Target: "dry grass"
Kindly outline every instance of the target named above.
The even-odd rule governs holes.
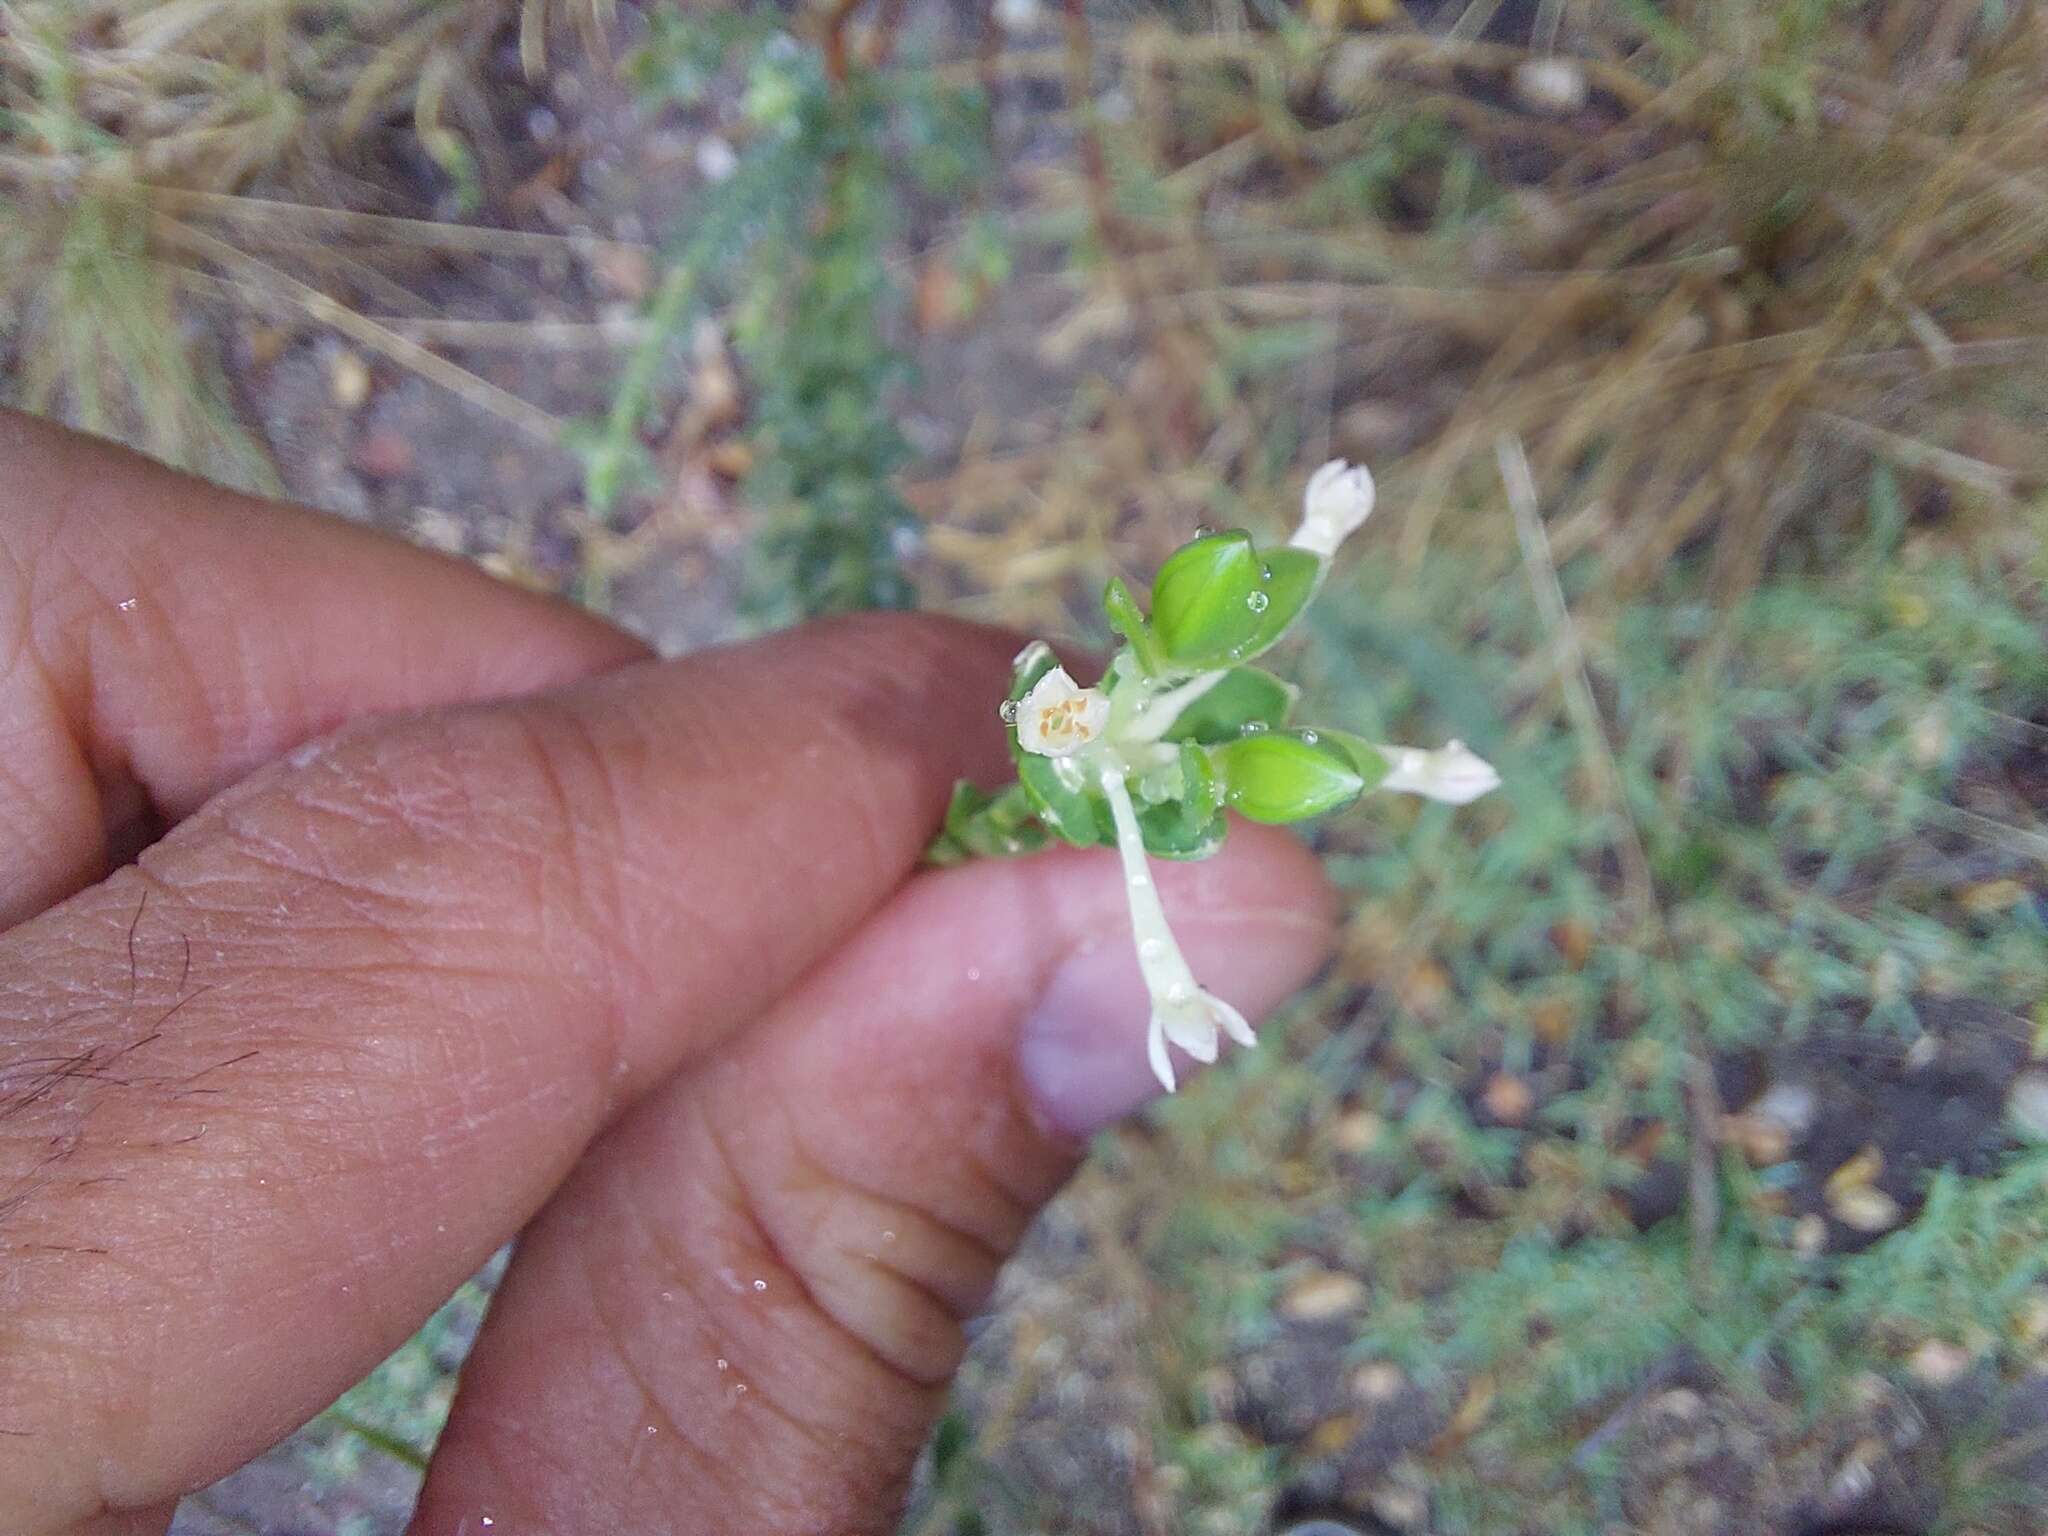
[[[458,209],[511,182],[480,66],[507,13],[492,0],[396,0],[337,13],[304,0],[14,0],[0,7],[0,362],[7,362],[12,403],[140,444],[164,458],[240,482],[268,481],[264,455],[236,417],[211,316],[237,312],[331,327],[528,429],[552,436],[556,423],[384,323],[420,317],[402,280],[425,253],[518,254],[561,241],[391,216],[418,200],[397,168],[414,148],[435,166]],[[574,31],[601,48],[611,0],[526,0],[519,13],[522,60],[531,74],[545,69],[549,32]]]
[[[2041,489],[2047,467],[2027,382],[2048,358],[2047,26],[2033,7],[1996,26],[1977,5],[1696,5],[1539,7],[1541,37],[1528,47],[1475,38],[1496,7],[1474,4],[1448,38],[1391,28],[1320,42],[1297,29],[1176,31],[1153,21],[1006,61],[1012,76],[1091,76],[1131,114],[1108,138],[1112,165],[1047,172],[1040,181],[1050,218],[1092,225],[1104,255],[1045,347],[1050,355],[1121,339],[1142,356],[1075,441],[1038,456],[1061,467],[1034,491],[1027,533],[1000,449],[926,493],[933,504],[982,506],[982,530],[939,539],[984,589],[1031,585],[1104,532],[1084,509],[1146,502],[1167,519],[1273,481],[1291,460],[1342,454],[1371,461],[1402,517],[1402,552],[1412,567],[1464,506],[1499,506],[1492,445],[1502,432],[1522,437],[1552,516],[1556,560],[1598,548],[1619,592],[1641,591],[1678,552],[1711,547],[1713,582],[1724,597],[1752,586],[1775,537],[1851,501],[1840,493],[1874,456],[1907,471],[1917,497],[1982,532]],[[1535,101],[1528,71],[1548,58],[1585,96],[1575,109]]]

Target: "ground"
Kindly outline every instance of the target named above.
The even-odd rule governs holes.
[[[1282,528],[1302,468],[1337,453],[1375,464],[1385,508],[1287,662],[1328,718],[1414,739],[1461,735],[1502,766],[1507,788],[1471,812],[1378,807],[1314,835],[1353,910],[1334,969],[1249,1051],[1099,1147],[1007,1273],[923,1468],[909,1532],[1400,1532],[2032,1533],[2048,1499],[2048,575],[2038,356],[2040,115],[2037,26],[1972,7],[1565,7],[1356,5],[1292,30],[1228,8],[1178,18],[1096,15],[1089,113],[1067,109],[1074,34],[1018,6],[995,73],[1001,194],[971,210],[1005,224],[1010,271],[986,293],[959,275],[960,210],[912,196],[889,242],[918,380],[889,405],[915,455],[899,482],[922,527],[907,559],[927,604],[1099,640],[1092,598],[1112,571],[1141,575],[1199,524]],[[508,32],[482,53],[505,171],[465,220],[562,239],[401,269],[407,315],[488,388],[447,389],[323,323],[216,305],[232,389],[292,494],[601,606],[672,652],[737,633],[763,509],[748,497],[757,392],[731,327],[693,328],[649,441],[654,488],[594,513],[581,460],[548,425],[603,415],[670,230],[701,206],[737,119],[731,82],[689,107],[643,101],[587,50],[529,81]],[[488,1274],[334,1413],[181,1510],[179,1532],[395,1533],[489,1290]],[[382,211],[443,216],[447,177],[398,156]],[[954,60],[974,55],[971,19],[912,8],[913,42]]]

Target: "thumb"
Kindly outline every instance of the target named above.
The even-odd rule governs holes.
[[[985,1304],[997,1270],[1079,1158],[1083,1137],[1157,1092],[1145,1055],[1146,996],[1131,949],[1121,879],[1113,856],[1064,850],[1017,863],[972,865],[915,879],[845,948],[715,1060],[644,1101],[604,1139],[527,1233],[471,1360],[413,1525],[414,1536],[642,1531],[763,1533],[893,1531],[906,1475],[963,1349],[962,1322]],[[1203,864],[1159,866],[1159,888],[1200,981],[1256,1017],[1301,984],[1328,950],[1333,903],[1313,859],[1285,834],[1239,826],[1225,854]]]

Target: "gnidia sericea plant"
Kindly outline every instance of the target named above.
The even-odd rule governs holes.
[[[1336,460],[1316,471],[1307,485],[1302,521],[1286,546],[1261,550],[1244,530],[1203,534],[1169,556],[1156,577],[1149,620],[1122,579],[1111,580],[1103,599],[1108,621],[1123,641],[1096,687],[1079,687],[1043,641],[1019,652],[1003,716],[1018,780],[993,796],[964,781],[956,786],[943,831],[930,850],[934,862],[1029,853],[1057,838],[1076,846],[1115,845],[1121,855],[1139,964],[1150,995],[1149,1058],[1164,1087],[1175,1087],[1169,1044],[1201,1062],[1214,1061],[1222,1033],[1247,1046],[1254,1038],[1242,1014],[1199,986],[1165,919],[1146,856],[1199,860],[1220,849],[1228,808],[1262,823],[1290,823],[1341,808],[1373,789],[1397,790],[1464,805],[1499,785],[1494,769],[1455,740],[1436,751],[1371,743],[1341,730],[1287,728],[1297,689],[1248,663],[1279,641],[1316,593],[1342,540],[1366,521],[1375,502],[1369,471]]]

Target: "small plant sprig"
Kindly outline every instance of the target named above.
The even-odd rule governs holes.
[[[1292,823],[1342,808],[1374,789],[1408,792],[1465,805],[1499,785],[1496,770],[1457,741],[1435,750],[1376,744],[1341,730],[1289,728],[1297,688],[1248,663],[1280,641],[1313,599],[1342,540],[1364,523],[1374,506],[1374,484],[1367,469],[1333,460],[1310,477],[1301,524],[1285,546],[1261,550],[1245,530],[1203,534],[1170,555],[1156,576],[1149,619],[1123,579],[1112,579],[1102,599],[1108,622],[1123,641],[1096,687],[1079,687],[1044,641],[1034,641],[1017,655],[1003,718],[1018,780],[992,795],[962,780],[928,857],[938,863],[1031,853],[1057,839],[1076,846],[1116,846],[1121,856],[1139,965],[1150,995],[1149,1060],[1166,1089],[1176,1086],[1168,1045],[1205,1064],[1217,1058],[1221,1034],[1249,1046],[1254,1035],[1240,1012],[1199,986],[1166,920],[1146,856],[1200,860],[1217,852],[1225,839],[1227,809],[1265,823]]]

